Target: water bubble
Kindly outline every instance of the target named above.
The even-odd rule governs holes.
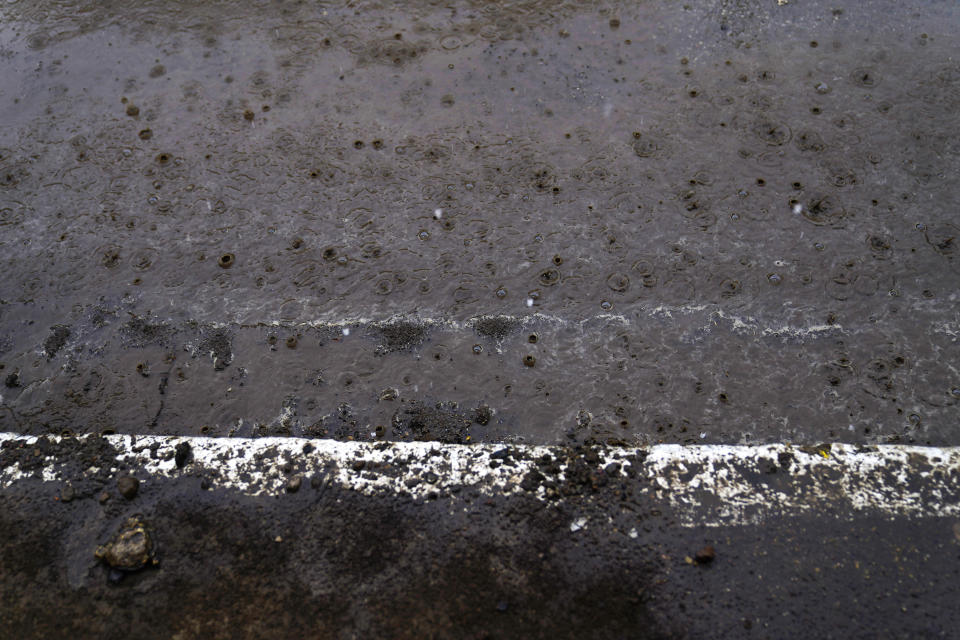
[[[645,136],[639,132],[633,132],[634,141],[632,145],[634,151],[637,156],[645,158],[655,156],[660,150],[661,144],[658,140]]]
[[[814,131],[805,130],[799,132],[796,137],[795,142],[796,146],[802,151],[822,152],[826,146],[821,136]]]
[[[540,283],[545,286],[552,286],[560,282],[561,278],[561,274],[559,270],[554,268],[543,270],[539,276]]]
[[[868,246],[874,258],[881,259],[885,259],[890,257],[891,249],[890,241],[880,236],[869,236],[867,239]]]
[[[108,244],[96,249],[95,253],[98,257],[98,261],[104,266],[108,268],[114,268],[120,264],[121,256],[121,249],[118,245]]]
[[[775,273],[771,273],[767,275],[768,282],[775,286],[781,284],[783,278],[779,274]]]
[[[954,225],[949,223],[941,223],[929,228],[925,229],[925,238],[928,244],[939,254],[950,258],[954,257],[957,251],[957,239],[960,238],[960,229]]]
[[[482,345],[478,344],[474,344],[472,348],[473,353],[475,354],[479,354],[481,353],[483,349]]]
[[[869,67],[861,67],[856,69],[851,73],[850,78],[854,85],[866,88],[874,88],[880,81],[880,76],[875,70]]]
[[[630,285],[629,277],[625,274],[621,273],[614,273],[609,275],[606,282],[609,289],[613,291],[621,293],[626,291]]]
[[[425,240],[429,239],[430,235],[428,231],[424,230],[420,230],[417,235],[417,237],[421,240]]]
[[[151,248],[144,248],[135,252],[131,258],[130,263],[132,268],[137,271],[145,271],[151,268],[159,251]]]
[[[846,210],[836,199],[829,195],[821,195],[811,198],[808,205],[803,209],[802,214],[807,220],[819,226],[835,225],[842,221],[846,216]]]
[[[754,127],[754,131],[758,138],[770,146],[779,146],[784,144],[789,141],[792,135],[790,128],[786,124],[768,121],[762,121]]]
[[[654,267],[651,261],[643,259],[635,261],[631,268],[641,276],[651,276],[654,272]]]
[[[608,311],[612,309],[613,307],[612,303],[608,301],[605,300],[600,303],[601,310],[602,308],[604,311]]]
[[[454,34],[443,37],[440,41],[440,45],[443,49],[448,50],[453,50],[459,48],[463,43],[460,37]]]
[[[501,286],[501,287],[497,288],[495,292],[496,297],[502,299],[506,297],[507,295],[507,290],[506,288]]]
[[[725,279],[720,283],[721,296],[728,298],[733,296],[739,294],[742,288],[740,281],[735,279]]]
[[[381,295],[386,295],[390,294],[393,290],[393,283],[392,279],[388,277],[385,277],[380,279],[375,283],[374,288],[376,294]]]

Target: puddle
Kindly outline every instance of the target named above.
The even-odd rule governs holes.
[[[456,2],[443,8],[417,1],[393,12],[371,2],[340,8],[278,2],[249,8],[213,2],[70,3],[6,2],[0,32],[0,379],[0,430],[245,435],[311,435],[364,440],[444,437],[451,440],[604,443],[828,441],[955,444],[960,384],[957,305],[960,155],[958,9],[951,4],[763,3],[704,3]]]

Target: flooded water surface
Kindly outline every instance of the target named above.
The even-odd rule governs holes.
[[[361,440],[520,441],[533,443],[822,442],[960,444],[960,361],[958,298],[960,275],[960,44],[960,9],[952,2],[622,2],[303,3],[299,2],[66,2],[14,0],[0,10],[0,431],[314,436]]]

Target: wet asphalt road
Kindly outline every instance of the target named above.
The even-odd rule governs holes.
[[[690,461],[654,463],[657,451],[577,447],[533,451],[517,447],[343,444],[340,455],[318,440],[244,440],[204,453],[213,443],[156,440],[133,442],[98,438],[31,441],[5,437],[0,448],[0,568],[1,637],[8,638],[581,638],[957,638],[957,582],[960,571],[960,470],[933,453],[911,455],[908,464],[890,464],[878,479],[850,464],[854,450],[797,449],[753,458],[715,459],[711,471]],[[150,541],[124,556],[117,547],[119,536],[131,519]],[[139,571],[115,574],[94,555],[106,547]],[[770,494],[772,502],[732,509],[732,491]],[[472,460],[465,476],[446,468],[460,456]],[[918,508],[897,508],[898,495]],[[888,498],[862,502],[873,491]],[[141,482],[130,492],[129,477]],[[248,461],[236,467],[237,453]]]
[[[474,488],[426,499],[400,493],[369,495],[319,479],[281,496],[254,496],[213,484],[185,458],[181,476],[141,478],[140,494],[123,499],[116,480],[127,464],[100,438],[44,452],[24,442],[0,450],[3,467],[35,470],[0,492],[0,637],[288,638],[293,637],[956,638],[960,546],[957,518],[838,508],[718,526],[707,502],[700,525],[678,515],[638,477],[608,478],[589,453],[662,443],[747,444],[790,442],[819,449],[828,443],[960,445],[960,317],[957,310],[960,142],[960,7],[954,2],[783,1],[412,3],[195,2],[9,0],[0,12],[0,432],[31,434],[149,434],[301,437],[323,441],[545,444],[582,466],[558,501]],[[93,553],[136,513],[151,525],[160,562],[113,583]],[[62,479],[42,479],[47,454],[72,461],[69,499]],[[891,475],[887,491],[924,481]],[[693,560],[708,545],[716,550],[712,562]]]
[[[31,433],[90,432],[319,436],[346,439],[428,439],[541,443],[806,442],[956,444],[960,385],[956,288],[960,79],[955,2],[902,3],[742,2],[585,4],[556,2],[404,4],[402,10],[361,3],[348,9],[314,4],[175,2],[74,3],[21,1],[4,4],[0,43],[0,255],[5,275],[0,287],[0,430]],[[425,410],[442,428],[411,426]]]

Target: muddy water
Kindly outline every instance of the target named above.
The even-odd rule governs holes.
[[[15,0],[0,7],[0,313],[0,431],[102,431],[229,435],[286,434],[362,439],[654,442],[960,442],[960,319],[958,315],[960,171],[960,11],[954,3],[654,2],[377,3],[59,2]]]

